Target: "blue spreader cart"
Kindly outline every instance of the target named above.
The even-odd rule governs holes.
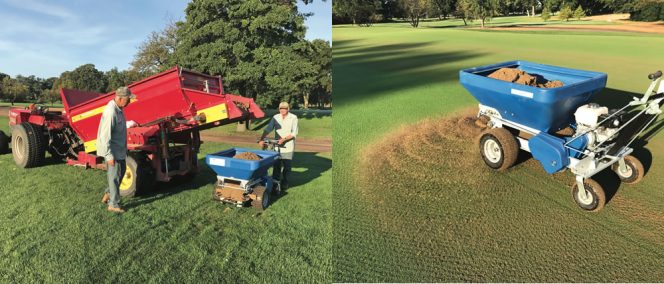
[[[484,161],[491,169],[504,170],[515,164],[519,150],[530,152],[546,171],[551,174],[568,169],[577,177],[571,191],[573,199],[580,208],[589,211],[600,211],[607,200],[602,186],[590,177],[610,166],[624,183],[632,184],[641,181],[645,172],[641,162],[630,154],[634,151],[630,146],[639,135],[655,121],[661,112],[664,96],[664,84],[659,84],[662,74],[661,70],[649,75],[650,85],[642,98],[635,98],[620,109],[613,109],[590,102],[606,85],[608,74],[533,63],[526,61],[510,61],[501,63],[460,70],[460,81],[464,88],[479,101],[478,123],[487,127],[479,138],[479,150]],[[493,79],[487,76],[501,68],[514,68],[540,76],[549,81],[556,80],[562,81],[563,86],[554,88],[542,88]]]

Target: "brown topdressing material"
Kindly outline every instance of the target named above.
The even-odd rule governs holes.
[[[245,160],[260,160],[261,158],[257,155],[255,153],[249,152],[241,152],[243,153],[236,154],[233,158]]]
[[[407,231],[420,232],[424,230],[440,230],[436,236],[454,231],[442,216],[449,210],[459,212],[477,212],[475,207],[487,208],[501,192],[507,194],[523,187],[518,184],[511,184],[509,189],[502,189],[508,180],[501,178],[496,179],[496,175],[506,175],[492,170],[484,164],[479,152],[479,137],[486,128],[486,117],[479,121],[476,117],[477,109],[471,109],[452,116],[426,119],[415,124],[405,126],[388,134],[374,143],[365,147],[358,159],[359,165],[356,174],[358,188],[362,197],[370,204],[370,210],[382,225],[383,230],[390,233]],[[534,158],[521,163],[536,172],[540,172],[542,177],[548,176]],[[569,182],[569,176],[561,173],[560,181]],[[454,204],[455,208],[449,208],[450,204]],[[547,178],[543,178],[547,182],[551,181]],[[440,207],[444,204],[449,207]]]
[[[509,82],[542,88],[553,88],[560,87],[564,85],[561,81],[556,80],[552,81],[548,81],[541,76],[536,74],[530,74],[524,71],[514,68],[501,68],[488,75],[489,78],[491,78]]]

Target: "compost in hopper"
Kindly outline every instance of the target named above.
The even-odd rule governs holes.
[[[249,152],[241,152],[243,153],[239,153],[232,157],[236,159],[249,160],[253,160],[257,161],[262,159],[257,155],[255,153]]]
[[[514,83],[542,88],[553,88],[560,87],[564,85],[561,81],[557,80],[550,81],[546,80],[543,76],[536,74],[530,74],[522,70],[515,68],[501,68],[488,75],[488,77],[491,78]]]

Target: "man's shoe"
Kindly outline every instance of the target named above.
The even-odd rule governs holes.
[[[108,193],[104,193],[104,194],[101,200],[102,203],[107,204],[110,199],[110,194]]]
[[[108,206],[107,210],[111,212],[118,213],[123,213],[126,211],[119,207]]]

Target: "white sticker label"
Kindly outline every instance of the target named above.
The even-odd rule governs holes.
[[[664,93],[664,81],[660,81],[658,89],[656,93],[658,94],[663,93]]]
[[[524,97],[531,98],[532,100],[533,96],[533,93],[520,90],[515,89],[511,89],[511,92],[512,94]]]
[[[215,158],[210,158],[210,163],[211,165],[222,166],[222,167],[225,166],[225,159]]]

